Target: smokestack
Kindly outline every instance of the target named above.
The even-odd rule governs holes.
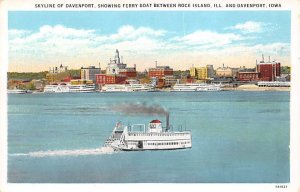
[[[170,126],[169,123],[169,113],[166,113],[166,130],[168,130]]]
[[[270,55],[269,57],[269,63],[270,61]]]
[[[264,55],[262,53],[262,60],[264,63]]]

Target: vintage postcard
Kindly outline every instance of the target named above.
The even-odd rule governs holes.
[[[299,128],[298,124],[299,108],[299,1],[204,1],[161,1],[157,0],[129,1],[102,1],[98,0],[82,1],[33,0],[28,2],[16,1],[1,1],[1,99],[1,192],[20,191],[62,190],[83,191],[112,190],[150,191],[154,190],[199,191],[299,191]]]

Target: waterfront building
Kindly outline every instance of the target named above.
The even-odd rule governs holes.
[[[70,82],[71,85],[75,85],[88,84],[93,84],[93,81],[91,80],[77,79],[72,79]]]
[[[275,61],[270,62],[270,58],[269,56],[269,61],[267,62],[264,61],[264,57],[262,54],[262,61],[259,62],[259,64],[256,60],[256,68],[254,69],[247,69],[244,67],[239,69],[239,70],[237,73],[237,77],[238,81],[284,81],[285,79],[281,77],[281,67],[279,62]]]
[[[125,76],[129,78],[136,78],[137,76],[136,65],[133,66],[135,67],[131,68],[127,67],[123,69],[119,69],[119,74]]]
[[[82,67],[81,66],[80,76],[81,74],[81,79],[86,80],[93,80],[91,81],[96,82],[96,74],[101,74],[101,70],[100,66],[99,68],[97,68],[94,66],[90,66],[86,68]]]
[[[238,81],[259,81],[261,77],[260,78],[260,73],[258,72],[237,72],[237,77]]]
[[[232,73],[232,77],[235,78],[237,77],[237,73],[242,69],[240,68],[231,68]]]
[[[62,63],[59,67],[55,67],[51,68],[50,66],[49,73],[54,73],[52,74],[57,73],[55,74],[60,73],[67,72],[68,71],[67,66],[63,66]]]
[[[10,89],[24,89],[32,82],[28,79],[12,79],[8,80],[7,84],[7,88]]]
[[[158,78],[156,77],[151,77],[150,80],[150,84],[154,85],[154,86],[158,85]]]
[[[51,66],[47,74],[46,75],[46,79],[48,83],[60,82],[61,81],[66,78],[70,75],[68,71],[67,66],[63,66],[62,63],[59,67],[55,67],[51,68]]]
[[[115,54],[114,59],[110,59],[110,61],[106,69],[106,74],[109,75],[121,75],[125,76],[129,78],[136,78],[137,74],[136,69],[136,65],[133,65],[135,66],[131,68],[127,67],[127,64],[123,63],[123,62],[120,57],[120,55],[118,50],[117,48]]]
[[[106,69],[106,74],[97,74],[95,75],[96,81],[96,83],[101,85],[108,84],[121,84],[126,82],[124,81],[128,78],[133,79],[137,77],[136,66],[135,64],[133,68],[131,68],[127,67],[127,64],[124,64],[120,57],[120,55],[118,49],[117,49],[115,53],[114,59],[110,59],[110,61]]]
[[[162,79],[164,79],[164,86],[166,87],[170,87],[176,84],[177,80],[178,79],[174,78],[174,76],[166,76]]]
[[[106,74],[111,75],[118,75],[119,73],[119,69],[124,69],[126,68],[126,64],[123,63],[123,61],[121,61],[118,49],[117,48],[115,54],[114,59],[110,59],[110,63],[109,61],[107,68],[106,69]]]
[[[225,67],[223,63],[223,66],[216,69],[216,76],[219,77],[223,77],[227,78],[229,77],[233,77],[233,70],[229,67]]]
[[[207,77],[211,79],[214,78],[215,74],[214,70],[213,65],[206,65],[207,71]]]
[[[213,65],[206,65],[206,67],[191,67],[190,69],[190,73],[191,77],[201,80],[206,80],[214,78],[215,74],[214,76],[214,70]]]
[[[208,74],[209,72],[211,75],[212,71],[211,73],[211,67],[208,68],[207,66],[205,67],[194,67],[190,68],[190,73],[191,77],[201,80],[205,80],[209,79],[210,75],[209,77]]]
[[[109,84],[124,84],[127,78],[127,77],[123,75],[109,74],[96,74],[96,84],[102,85]]]
[[[194,78],[197,76],[196,66],[195,68],[194,66],[190,68],[190,76]]]
[[[159,78],[159,79],[164,77],[167,76],[173,76],[173,69],[168,66],[157,66],[157,64],[155,68],[150,68],[148,74],[149,78],[155,77]]]
[[[156,63],[156,67],[154,68],[149,68],[148,75],[148,76],[153,84],[156,83],[156,87],[158,88],[162,88],[166,86],[170,86],[171,85],[170,83],[174,78],[173,73],[173,69],[168,66],[157,66],[157,61]],[[167,80],[167,85],[166,83]]]
[[[31,82],[33,86],[35,89],[36,90],[38,90],[42,91],[44,87],[45,82],[43,80],[37,79],[38,80],[35,79],[34,78]]]
[[[281,75],[281,71],[280,62],[274,61],[271,62],[269,56],[269,61],[267,62],[264,61],[264,57],[262,55],[262,61],[256,64],[257,70],[260,74],[261,76],[261,80],[264,81],[275,81],[277,77],[280,77]]]

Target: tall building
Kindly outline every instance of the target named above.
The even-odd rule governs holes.
[[[136,69],[136,65],[132,68],[127,67],[127,64],[124,64],[123,61],[121,61],[120,55],[118,50],[117,48],[115,54],[114,59],[110,59],[110,61],[106,69],[106,74],[109,75],[118,75],[120,74],[130,78],[136,78],[137,74]]]
[[[237,72],[237,79],[240,81],[275,81],[279,79],[280,79],[281,73],[281,67],[279,62],[273,61],[271,62],[269,56],[269,61],[267,62],[264,61],[264,57],[262,54],[262,61],[259,62],[259,64],[256,60],[256,69],[250,69],[246,70],[245,68],[239,70],[239,72]]]
[[[206,67],[200,67],[200,69],[199,67],[197,71],[198,77],[198,79],[202,80],[206,80],[208,78],[207,69]]]
[[[207,80],[214,77],[214,72],[213,65],[206,65],[206,67],[194,67],[190,68],[190,73],[191,77],[193,77],[200,80]]]
[[[87,68],[81,67],[81,73],[80,71],[81,77],[81,79],[86,80],[93,80],[91,81],[96,82],[96,74],[101,74],[101,68],[99,68],[101,67],[97,68],[94,66],[90,66]]]
[[[262,81],[275,81],[277,77],[280,77],[281,73],[281,66],[280,62],[273,61],[271,62],[269,56],[269,61],[267,62],[264,61],[264,57],[263,60],[256,64],[257,68],[257,70],[260,74],[260,77]]]
[[[213,78],[215,74],[214,71],[213,65],[206,65],[207,71],[207,77],[209,78]]]
[[[196,78],[197,76],[197,74],[196,67],[191,67],[190,70],[190,76]]]
[[[111,75],[119,74],[119,70],[121,69],[125,69],[126,68],[126,64],[123,63],[123,61],[121,61],[118,49],[117,48],[115,54],[114,59],[110,59],[110,63],[109,61],[108,65],[106,69],[106,74]]]
[[[116,49],[114,59],[110,59],[110,61],[106,69],[106,74],[96,74],[95,80],[96,78],[96,83],[100,85],[109,84],[122,84],[126,82],[126,79],[130,78],[134,78],[133,79],[137,77],[136,66],[135,64],[133,68],[131,68],[127,67],[127,64],[124,64],[120,57],[120,55],[118,49]]]

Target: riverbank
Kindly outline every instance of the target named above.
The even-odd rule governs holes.
[[[228,90],[233,91],[233,90],[242,91],[290,91],[290,87],[260,87],[256,85],[252,84],[250,85],[241,85],[237,87],[233,88],[234,87],[224,87],[224,90]]]

